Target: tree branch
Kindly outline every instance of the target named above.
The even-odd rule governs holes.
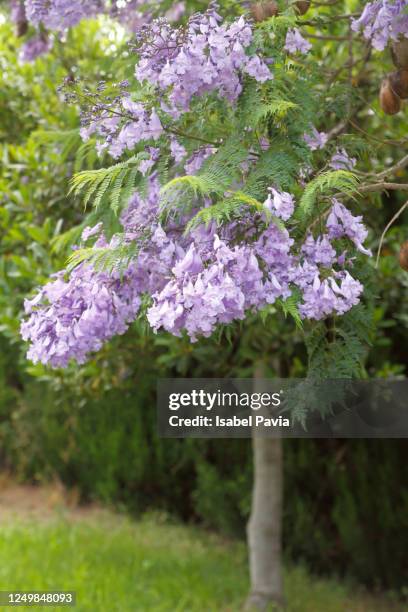
[[[362,185],[357,189],[361,193],[365,193],[390,190],[395,190],[408,191],[408,183],[394,183],[380,182],[377,183]]]
[[[408,199],[405,203],[392,218],[385,228],[381,236],[377,254],[376,263],[375,265],[377,269],[378,268],[379,260],[382,247],[385,237],[386,234],[389,229],[392,225],[399,217],[402,213],[408,206]]]

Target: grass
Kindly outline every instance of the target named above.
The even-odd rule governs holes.
[[[76,612],[232,612],[240,610],[248,588],[245,547],[240,544],[226,542],[215,536],[197,529],[170,524],[151,516],[137,523],[122,517],[102,514],[68,521],[63,518],[41,521],[7,520],[0,528],[0,590],[75,590],[77,594]],[[311,578],[303,568],[295,568],[286,570],[285,581],[288,612],[384,612],[404,609],[395,604],[353,591],[335,581]],[[35,610],[52,610],[36,606]]]

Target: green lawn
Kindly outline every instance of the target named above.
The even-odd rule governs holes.
[[[40,521],[5,520],[0,528],[0,590],[74,590],[78,593],[76,611],[103,612],[160,612],[174,612],[239,611],[248,587],[245,552],[244,545],[227,543],[211,534],[195,529],[169,524],[152,517],[136,523],[125,518],[102,514],[68,522],[63,519]],[[303,569],[288,569],[285,580],[289,612],[385,612],[389,610],[403,610],[401,606],[351,590],[333,581],[312,579]],[[22,609],[51,610],[42,608],[10,608],[10,610]]]

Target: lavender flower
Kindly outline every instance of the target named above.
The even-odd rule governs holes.
[[[293,28],[295,29],[288,30],[286,37],[285,48],[288,52],[294,54],[298,52],[303,54],[307,54],[313,46],[305,39],[304,39],[297,28]]]
[[[365,240],[367,238],[368,232],[362,222],[362,217],[360,216],[355,217],[351,213],[344,205],[337,200],[333,198],[333,205],[327,221],[327,226],[330,238],[335,239],[347,237],[353,242],[359,251],[367,255],[371,255],[371,251],[367,250],[362,244]]]
[[[313,151],[319,149],[323,149],[327,143],[328,137],[327,133],[322,132],[318,132],[314,126],[313,126],[310,133],[304,133],[304,139],[309,148]]]
[[[51,47],[51,41],[43,35],[38,35],[40,36],[35,36],[26,41],[20,48],[19,57],[20,60],[25,63],[29,63],[35,61],[39,57],[49,51]]]
[[[136,77],[141,81],[146,81],[165,93],[169,87],[167,112],[171,114],[188,111],[192,100],[196,95],[200,96],[207,92],[214,92],[233,103],[242,91],[241,74],[245,72],[260,82],[273,78],[270,70],[258,55],[247,56],[246,51],[252,41],[252,30],[250,24],[242,17],[229,25],[224,24],[214,8],[210,8],[206,13],[196,15],[190,19],[186,32],[172,27],[164,21],[157,21],[144,31],[139,52],[141,58],[136,68]]]
[[[336,170],[347,170],[351,171],[355,166],[358,161],[354,158],[350,158],[350,157],[343,147],[342,149],[337,149],[335,153],[332,157],[329,163],[330,167]]]
[[[364,38],[371,41],[373,47],[378,50],[383,51],[390,39],[396,41],[400,35],[408,37],[408,15],[406,11],[408,4],[407,0],[375,0],[377,1],[367,3],[360,17],[352,22],[352,29],[356,32],[362,30]]]
[[[265,208],[267,208],[272,213],[286,221],[291,217],[294,211],[294,199],[292,195],[286,192],[280,192],[273,188],[268,189],[270,192],[267,199],[264,203]]]

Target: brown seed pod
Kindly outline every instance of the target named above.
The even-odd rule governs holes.
[[[21,20],[16,23],[16,35],[18,38],[23,36],[27,33],[28,27],[28,22],[25,20]]]
[[[261,22],[266,20],[272,17],[277,15],[279,11],[278,4],[273,0],[265,2],[257,2],[251,5],[251,11],[254,18],[256,22]]]
[[[399,255],[399,263],[402,269],[408,271],[408,240],[402,244]]]
[[[393,42],[391,46],[391,53],[392,59],[394,64],[397,68],[408,69],[408,38],[403,37],[398,40]]]
[[[401,109],[401,100],[397,94],[393,90],[391,86],[389,78],[387,78],[382,81],[380,92],[380,105],[385,114],[392,115],[397,114]]]
[[[408,99],[408,70],[401,69],[388,75],[389,81],[392,88],[395,94],[402,99]]]
[[[300,15],[304,15],[309,9],[311,4],[310,0],[298,0],[294,5],[296,10]]]

